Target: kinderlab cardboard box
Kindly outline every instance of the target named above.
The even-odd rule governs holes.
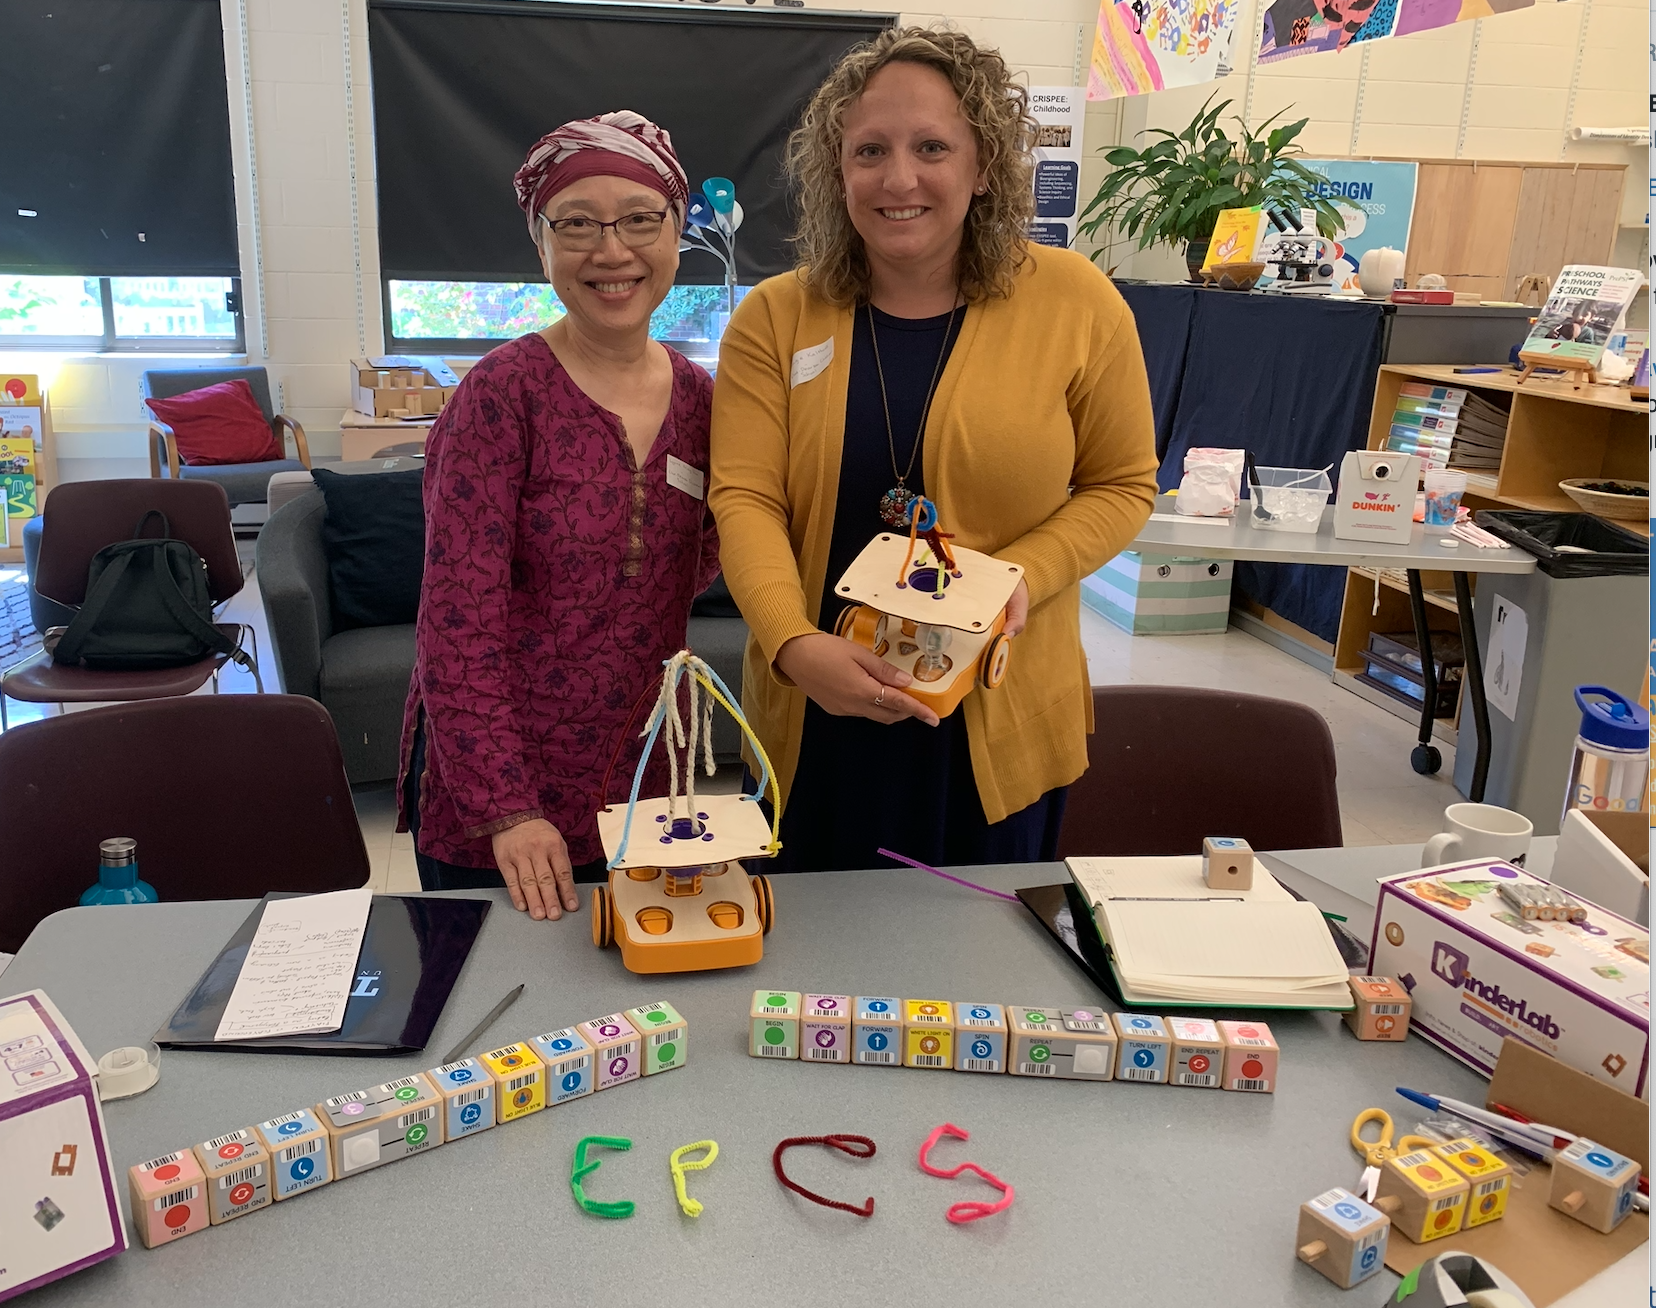
[[[1649,990],[1648,929],[1588,903],[1587,916],[1579,923],[1525,921],[1500,894],[1501,884],[1548,884],[1541,879],[1499,860],[1487,859],[1405,873],[1382,880],[1371,951],[1371,970],[1396,978],[1411,992],[1413,1028],[1423,1037],[1487,1076],[1493,1072],[1505,1038],[1515,1038],[1601,1081],[1648,1099]]]
[[[352,407],[370,417],[390,417],[401,411],[411,416],[433,416],[441,411],[459,383],[459,378],[439,357],[397,355],[352,359],[349,364]]]

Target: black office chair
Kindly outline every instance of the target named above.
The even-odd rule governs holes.
[[[149,422],[150,477],[211,480],[224,488],[232,508],[245,503],[266,503],[268,482],[272,473],[307,470],[312,466],[305,433],[298,421],[274,411],[267,372],[263,367],[211,369],[153,370],[142,374],[142,397],[164,399],[227,381],[244,380],[250,385],[280,450],[286,451],[285,434],[291,431],[296,457],[241,464],[190,465],[181,461],[173,432],[167,424],[152,416]]]

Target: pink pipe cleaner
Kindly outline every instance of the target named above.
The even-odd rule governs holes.
[[[989,895],[1013,902],[1021,902],[1016,895],[1003,892],[977,884],[941,871],[928,865],[895,852],[880,847],[876,852],[881,855],[942,878]]]
[[[928,1159],[929,1152],[944,1135],[963,1141],[969,1139],[969,1133],[951,1123],[946,1123],[934,1129],[920,1148],[918,1158],[919,1167],[929,1175],[950,1180],[964,1171],[970,1170],[1002,1192],[1003,1196],[998,1202],[964,1201],[951,1205],[946,1214],[947,1220],[956,1224],[969,1223],[1005,1210],[1014,1202],[1015,1189],[973,1162],[964,1162],[949,1170],[943,1170],[932,1165]]]

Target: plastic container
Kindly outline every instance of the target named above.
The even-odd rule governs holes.
[[[1473,514],[1475,524],[1535,555],[1540,571],[1554,578],[1572,578],[1649,574],[1649,539],[1591,514],[1510,510],[1480,510]]]
[[[1326,471],[1269,467],[1256,467],[1250,489],[1252,500],[1248,515],[1250,525],[1258,529],[1313,533],[1318,530],[1333,487]]]
[[[1434,534],[1446,533],[1453,527],[1457,518],[1461,501],[1467,486],[1467,476],[1464,472],[1435,469],[1426,471],[1423,478],[1424,496],[1424,527],[1426,532]]]
[[[99,880],[82,895],[79,902],[81,906],[154,903],[159,901],[159,896],[152,886],[139,879],[134,840],[123,837],[103,841],[100,845]]]
[[[1582,713],[1580,731],[1576,739],[1565,806],[1566,816],[1571,808],[1604,812],[1644,812],[1648,790],[1650,727],[1648,712],[1612,689],[1599,686],[1581,686],[1574,689],[1575,700]]]

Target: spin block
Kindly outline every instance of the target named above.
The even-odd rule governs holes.
[[[600,1091],[639,1078],[642,1074],[640,1049],[641,1036],[622,1013],[618,1013],[581,1023],[577,1029],[595,1051],[596,1089]]]
[[[1388,1159],[1381,1170],[1374,1206],[1389,1216],[1400,1234],[1415,1243],[1424,1243],[1455,1234],[1461,1229],[1470,1187],[1468,1181],[1433,1152],[1422,1150]]]
[[[750,1054],[755,1057],[797,1059],[800,1055],[800,1022],[802,997],[799,992],[776,990],[759,990],[754,992],[750,1010]]]
[[[1222,1084],[1225,1090],[1274,1093],[1280,1051],[1265,1022],[1249,1021],[1221,1021],[1217,1023],[1225,1044]]]
[[[903,1034],[902,1012],[903,1000],[893,997],[856,997],[853,1002],[853,1035],[852,1060],[854,1064],[898,1066],[901,1061]]]
[[[953,1007],[955,1016],[955,1070],[974,1072],[1003,1073],[1006,1069],[1008,1033],[1005,1009],[1001,1004],[966,1001],[954,1001]]]
[[[575,1028],[566,1028],[533,1037],[529,1044],[547,1066],[549,1106],[594,1093],[595,1088],[594,1050]]]
[[[326,1130],[311,1110],[301,1109],[259,1124],[254,1130],[270,1156],[274,1200],[281,1201],[327,1184],[332,1178]]]
[[[849,1063],[851,1056],[852,1032],[852,1000],[850,996],[806,993],[803,998],[800,1055],[803,1060],[820,1062]]]
[[[1413,999],[1403,986],[1391,978],[1378,976],[1350,977],[1355,1007],[1343,1015],[1344,1022],[1361,1041],[1401,1041],[1406,1039]]]
[[[1468,1181],[1471,1187],[1467,1200],[1463,1225],[1466,1230],[1504,1217],[1513,1169],[1471,1138],[1461,1138],[1432,1148],[1432,1152]]]
[[[1220,1089],[1225,1046],[1217,1025],[1208,1019],[1169,1016],[1163,1020],[1170,1037],[1170,1085]]]
[[[316,1110],[330,1137],[334,1176],[339,1179],[437,1147],[444,1143],[440,1096],[424,1074],[412,1074],[365,1090],[324,1100]]]
[[[135,1228],[145,1248],[154,1248],[205,1228],[209,1225],[204,1175],[193,1151],[187,1149],[166,1154],[129,1169],[129,1193]]]
[[[647,1076],[684,1066],[687,1058],[687,1022],[668,1002],[656,1002],[625,1011],[623,1016],[641,1035],[642,1076]]]
[[[545,1065],[526,1043],[518,1042],[483,1054],[478,1060],[494,1081],[497,1123],[505,1123],[542,1110],[547,1106]]]
[[[1297,1256],[1339,1286],[1348,1289],[1378,1272],[1384,1263],[1391,1222],[1383,1213],[1342,1188],[1335,1188],[1301,1205],[1295,1243]]]
[[[1589,1140],[1578,1139],[1554,1157],[1548,1205],[1603,1233],[1612,1232],[1630,1213],[1639,1174],[1638,1163]]]
[[[948,1070],[952,1068],[954,1045],[954,1023],[952,1007],[946,1000],[905,1000],[903,1011],[904,1067]]]
[[[1222,890],[1226,889],[1247,890],[1253,886],[1253,851],[1247,841],[1238,837],[1222,837],[1208,836],[1203,841],[1203,871],[1205,884],[1211,889]]]
[[[1035,1008],[1013,1006],[1008,1009],[1009,1038],[1008,1072],[1015,1075],[1102,1081],[1114,1079],[1117,1039],[1107,1015],[1083,1009],[1091,1023],[1078,1023],[1072,1011],[1066,1024],[1063,1011],[1055,1007]]]
[[[495,1082],[491,1072],[475,1058],[465,1058],[431,1070],[425,1074],[436,1088],[442,1100],[445,1143],[492,1128],[497,1124]]]
[[[194,1151],[204,1174],[209,1220],[212,1225],[218,1225],[269,1205],[273,1202],[269,1153],[251,1129],[241,1129],[196,1145]]]
[[[1120,1041],[1116,1079],[1152,1083],[1167,1082],[1170,1065],[1171,1039],[1161,1018],[1145,1014],[1115,1013],[1112,1022]]]

